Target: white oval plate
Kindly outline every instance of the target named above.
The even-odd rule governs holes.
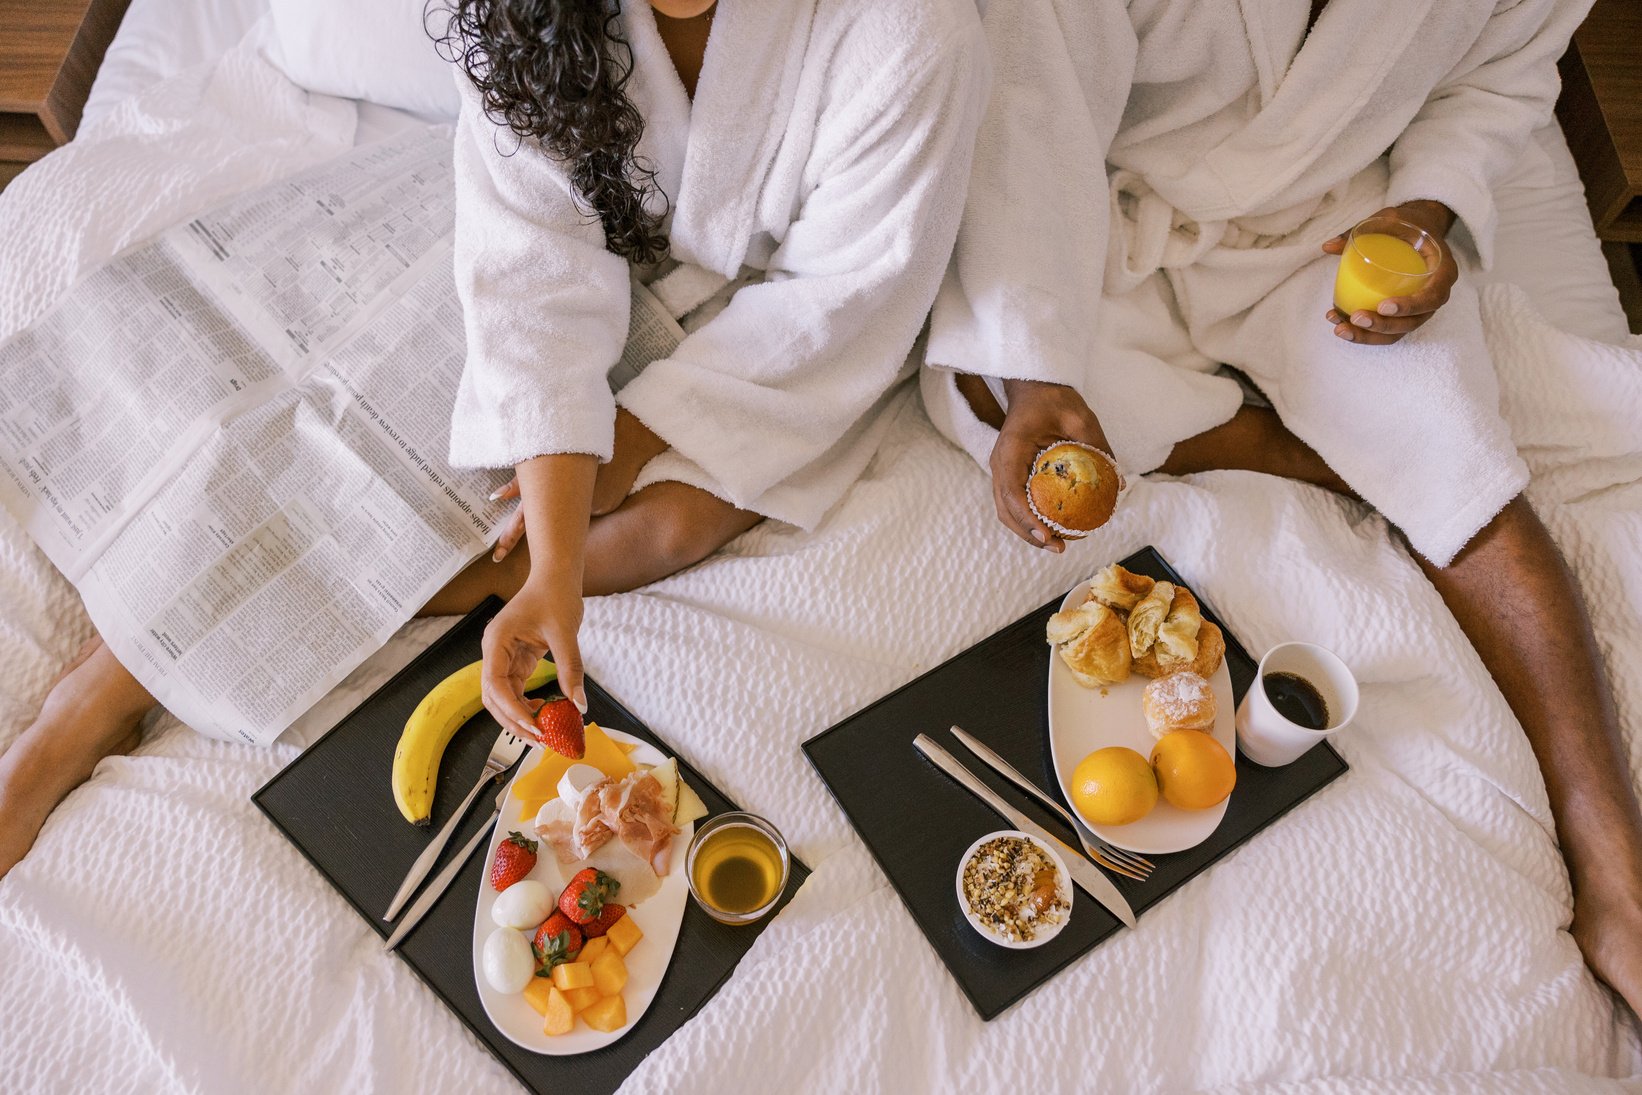
[[[1149,758],[1155,741],[1147,727],[1141,698],[1149,679],[1136,674],[1123,683],[1094,689],[1080,686],[1058,653],[1052,653],[1048,684],[1048,710],[1051,750],[1057,780],[1069,803],[1071,776],[1077,764],[1093,750],[1111,746],[1125,746]],[[1208,839],[1223,819],[1229,798],[1202,812],[1181,810],[1160,798],[1152,812],[1137,822],[1120,826],[1086,826],[1099,838],[1117,847],[1142,854],[1162,854],[1186,850]],[[1216,720],[1213,736],[1235,758],[1235,707],[1229,670],[1224,661],[1210,680],[1216,703]],[[1088,581],[1073,588],[1062,601],[1062,611],[1087,601]]]
[[[475,913],[472,949],[476,988],[487,1015],[500,1032],[521,1048],[547,1055],[574,1055],[601,1049],[628,1034],[651,1005],[672,958],[689,893],[683,869],[684,855],[693,835],[694,823],[685,824],[674,837],[670,869],[655,893],[628,911],[644,935],[625,960],[629,977],[623,992],[628,1023],[610,1034],[594,1030],[579,1018],[569,1034],[550,1037],[543,1033],[543,1018],[521,995],[496,992],[483,975],[482,951],[485,940],[496,927],[490,912],[498,893],[489,884],[490,866],[498,847],[509,831],[523,831],[516,798],[509,795],[505,811],[491,835]],[[557,897],[567,880],[549,846],[541,844],[537,863],[528,877],[542,881]],[[653,745],[608,728],[605,733],[617,742],[637,744],[630,756],[636,765],[656,766],[667,760]],[[543,747],[532,747],[514,778],[534,768],[543,755]]]

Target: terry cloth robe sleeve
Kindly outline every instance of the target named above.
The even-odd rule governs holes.
[[[1076,384],[1085,376],[1099,310],[1108,234],[1106,153],[1121,120],[1134,71],[1137,38],[1120,0],[993,0],[983,21],[994,70],[992,96],[980,131],[963,221],[954,255],[933,310],[926,362],[935,366],[988,376]]]
[[[679,452],[711,475],[734,504],[747,507],[762,494],[828,451],[898,379],[934,295],[955,237],[987,83],[978,30],[971,18],[936,39],[843,53],[873,54],[835,67],[805,169],[809,190],[770,260],[766,281],[740,288],[725,309],[622,389],[618,401]]]
[[[463,104],[455,135],[454,170],[456,197],[454,259],[456,287],[464,309],[467,355],[455,402],[451,429],[450,460],[459,467],[504,467],[547,453],[583,453],[609,460],[613,446],[614,403],[606,375],[623,350],[628,327],[630,294],[627,262],[607,250],[598,217],[580,208],[565,170],[535,143],[524,142],[485,115],[478,91],[459,73]]]
[[[1502,0],[1461,62],[1437,86],[1390,151],[1389,205],[1422,199],[1440,201],[1454,211],[1468,233],[1484,268],[1491,266],[1497,211],[1492,192],[1519,157],[1533,130],[1547,121],[1561,86],[1556,63],[1591,5],[1589,0]]]

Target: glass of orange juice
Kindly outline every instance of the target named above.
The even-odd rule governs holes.
[[[1409,296],[1421,290],[1434,274],[1443,259],[1441,243],[1424,229],[1389,215],[1376,215],[1360,222],[1350,230],[1338,267],[1334,292],[1334,305],[1347,319],[1361,311],[1376,313],[1380,303],[1388,298]]]

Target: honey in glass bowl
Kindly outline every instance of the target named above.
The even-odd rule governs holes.
[[[785,888],[790,866],[789,851],[779,832],[765,820],[749,813],[732,812],[716,816],[699,827],[691,843],[686,863],[691,894],[707,913],[727,925],[755,922],[770,911]]]

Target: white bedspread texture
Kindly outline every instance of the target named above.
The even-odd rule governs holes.
[[[739,802],[776,820],[816,873],[712,1002],[631,1076],[630,1090],[1131,1090],[1517,1092],[1607,1090],[1642,1071],[1637,1030],[1587,972],[1569,935],[1570,895],[1534,758],[1503,700],[1428,583],[1378,518],[1319,490],[1238,472],[1138,482],[1113,524],[1058,558],[1022,547],[995,522],[984,476],[909,401],[859,485],[814,534],[760,527],[706,563],[640,593],[589,601],[583,644],[590,672]],[[1353,771],[991,1024],[975,1017],[798,750],[804,739],[1052,597],[1104,562],[1153,542],[1256,652],[1282,639],[1313,639],[1340,651],[1364,685],[1359,721],[1339,742]],[[248,802],[249,795],[442,628],[435,620],[410,626],[269,751],[206,740],[161,715],[136,756],[111,759],[54,814],[33,853],[0,884],[0,1057],[4,1090],[509,1090],[510,1078]],[[244,45],[213,71],[188,72],[107,114],[74,145],[30,170],[0,198],[0,335],[13,331],[113,251],[227,195],[297,169],[352,142],[351,105],[297,92]],[[1609,346],[1552,330],[1517,289],[1493,285],[1482,298],[1510,419],[1536,477],[1531,492],[1584,583],[1617,690],[1635,779],[1642,771],[1642,571],[1642,343]],[[0,745],[28,724],[48,682],[90,628],[71,590],[6,517],[0,517]]]

